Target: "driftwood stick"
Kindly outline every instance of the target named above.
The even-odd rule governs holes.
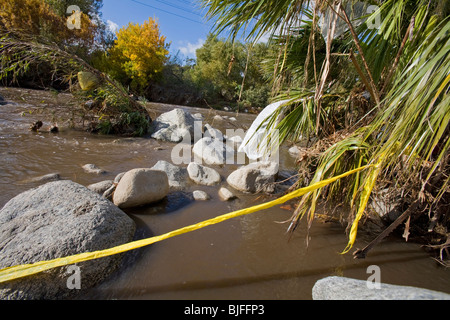
[[[369,251],[383,240],[387,236],[394,230],[419,207],[420,201],[416,199],[409,207],[405,212],[401,215],[390,225],[373,240],[368,244],[365,248],[356,250],[353,254],[355,259],[364,259]]]

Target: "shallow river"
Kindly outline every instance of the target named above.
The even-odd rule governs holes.
[[[343,227],[337,223],[315,222],[309,234],[310,240],[307,248],[304,222],[290,239],[286,233],[287,224],[282,222],[290,218],[292,211],[278,207],[238,218],[160,242],[127,254],[123,267],[104,283],[88,292],[83,298],[90,299],[312,299],[311,290],[316,281],[326,276],[337,275],[362,279],[368,279],[367,266],[378,265],[381,269],[381,280],[387,283],[416,286],[450,293],[450,271],[440,266],[419,246],[392,237],[372,250],[366,260],[354,260],[351,254],[339,255],[348,242]],[[59,173],[61,177],[86,185],[112,178],[119,173],[133,168],[151,167],[159,160],[169,160],[174,144],[164,143],[148,138],[122,138],[92,135],[81,131],[66,129],[57,134],[35,133],[28,130],[30,122],[39,120],[36,105],[19,103],[20,99],[13,99],[18,103],[0,106],[0,207],[17,194],[40,184],[30,180],[49,173]],[[138,225],[136,238],[158,235],[226,213],[273,199],[273,197],[238,194],[238,199],[231,202],[221,202],[217,195],[217,187],[206,187],[190,184],[184,192],[172,192],[163,202],[148,207],[126,211]],[[213,113],[205,109],[188,109],[193,113],[200,112],[206,117],[205,121],[220,129],[234,125],[245,128],[249,127],[255,116],[244,114],[237,115],[238,122],[212,123]],[[93,163],[109,172],[101,176],[85,173],[81,166],[88,163]],[[209,193],[213,199],[206,202],[194,202],[191,197],[191,191],[200,189]],[[294,169],[296,165],[283,146],[281,153],[281,166],[287,169]],[[162,112],[169,111],[173,106],[150,104],[152,118]],[[355,247],[364,247],[372,238],[361,231]],[[233,168],[214,167],[225,177]],[[237,116],[222,111],[222,115]]]

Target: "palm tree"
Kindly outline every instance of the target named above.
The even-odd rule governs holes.
[[[359,223],[364,215],[368,215],[368,204],[374,192],[384,188],[401,189],[404,201],[404,214],[399,217],[395,225],[409,219],[405,227],[405,236],[409,232],[411,215],[416,219],[429,218],[429,229],[442,236],[437,243],[441,253],[448,246],[450,218],[445,207],[449,202],[449,190],[450,98],[448,94],[450,79],[450,26],[448,1],[410,0],[360,1],[364,9],[371,5],[378,5],[377,9],[361,17],[355,17],[355,1],[336,0],[297,1],[279,0],[201,0],[210,18],[216,19],[215,32],[230,30],[235,38],[240,31],[253,41],[270,32],[273,40],[280,48],[279,55],[272,58],[274,88],[278,88],[279,98],[291,98],[290,103],[280,107],[279,112],[266,121],[274,121],[280,112],[287,115],[278,125],[282,142],[312,135],[332,142],[317,160],[311,184],[369,164],[366,170],[303,196],[293,216],[289,229],[294,231],[301,218],[306,215],[310,224],[314,218],[314,207],[321,196],[342,201],[342,194],[347,194],[345,201],[352,209],[348,218],[350,230],[348,246],[343,251],[348,252],[354,244]],[[361,100],[361,92],[368,99]]]

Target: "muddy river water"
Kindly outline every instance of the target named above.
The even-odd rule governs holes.
[[[450,271],[437,264],[421,246],[393,237],[374,248],[365,260],[354,260],[351,254],[344,255],[338,254],[346,247],[347,239],[343,226],[338,223],[315,222],[310,232],[309,246],[306,246],[306,232],[304,224],[289,239],[285,222],[293,212],[279,207],[248,215],[163,241],[127,254],[125,262],[119,271],[102,284],[86,293],[86,299],[312,299],[311,289],[316,281],[326,276],[337,275],[361,279],[368,279],[367,267],[375,264],[381,268],[381,280],[386,283],[414,286],[450,293]],[[0,91],[2,95],[16,103],[0,106],[0,207],[17,194],[40,184],[31,179],[51,173],[59,173],[61,177],[86,185],[113,178],[117,174],[134,168],[151,167],[159,160],[171,161],[171,151],[175,144],[162,142],[149,138],[124,138],[94,135],[82,131],[63,128],[58,134],[31,132],[28,128],[31,122],[39,120],[38,106],[16,96],[9,91]],[[167,199],[155,205],[126,211],[137,224],[136,239],[158,235],[226,213],[274,199],[270,196],[238,194],[238,199],[230,202],[221,202],[217,194],[218,188],[191,184],[184,190],[170,193]],[[201,112],[205,117],[205,121],[222,130],[226,126],[249,127],[255,115],[219,112],[219,114],[237,117],[237,122],[212,122],[216,113],[209,110],[188,108],[192,113]],[[295,163],[283,146],[280,158],[281,167],[295,170]],[[106,174],[99,176],[83,172],[82,165],[92,163],[106,170]],[[175,106],[148,104],[152,117],[170,110]],[[211,200],[203,202],[192,200],[192,190],[204,190],[211,196]],[[361,232],[355,247],[364,247],[372,237]],[[235,168],[215,166],[224,179]]]

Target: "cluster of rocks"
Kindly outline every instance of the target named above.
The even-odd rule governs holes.
[[[159,116],[153,123],[153,138],[176,143],[189,143],[189,153],[194,154],[194,161],[189,162],[185,168],[160,159],[152,168],[137,168],[119,174],[112,180],[105,180],[86,187],[69,180],[61,180],[60,174],[50,174],[30,180],[42,185],[18,195],[9,201],[0,211],[0,269],[73,255],[78,253],[102,250],[132,241],[135,234],[136,224],[122,209],[148,205],[162,201],[173,190],[184,190],[192,184],[202,186],[217,186],[217,194],[223,202],[235,199],[239,193],[274,193],[277,176],[284,176],[277,163],[269,162],[258,162],[240,166],[224,179],[215,167],[227,164],[242,140],[240,136],[227,137],[207,123],[202,129],[202,134],[196,141],[195,132],[202,115],[193,115],[182,109],[177,109]],[[313,299],[393,299],[399,298],[426,299],[449,299],[449,295],[413,288],[402,288],[384,285],[381,291],[367,290],[365,282],[349,279],[330,277],[317,282],[313,289]],[[0,299],[64,299],[73,297],[82,292],[69,285],[71,266],[57,268],[31,276],[0,284]],[[76,264],[82,274],[79,287],[85,290],[95,286],[112,274],[121,264],[124,255],[115,255],[108,257]],[[87,174],[102,175],[107,172],[93,164],[81,166]],[[203,190],[193,190],[192,197],[198,201],[207,201],[212,197]],[[289,152],[297,156],[299,150],[293,147]]]
[[[228,137],[219,130],[215,129],[209,124],[201,125],[201,116],[193,115],[183,109],[176,109],[163,114],[154,120],[152,137],[159,140],[175,142],[185,142],[189,144],[188,151],[192,153],[194,161],[189,163],[186,170],[161,160],[153,169],[160,169],[167,172],[171,186],[177,187],[183,184],[183,178],[187,176],[195,183],[208,186],[220,184],[222,178],[218,171],[211,167],[235,163],[235,155],[239,159],[238,147],[243,137],[236,135]],[[222,200],[229,200],[236,197],[229,187],[239,192],[250,193],[257,193],[262,192],[271,193],[275,191],[275,183],[279,169],[278,164],[270,161],[251,163],[243,166],[232,172],[225,180],[229,186],[221,186],[218,193]],[[214,120],[221,121],[224,117],[216,116]],[[198,129],[202,130],[199,135]],[[233,121],[236,119],[227,119]]]
[[[200,118],[180,108],[159,116],[153,123],[153,138],[176,143],[189,141],[189,150],[194,156],[195,160],[190,162],[184,167],[160,159],[153,167],[133,169],[118,175],[112,180],[105,180],[85,187],[68,180],[61,180],[60,174],[49,174],[32,180],[42,185],[18,195],[9,201],[0,212],[0,268],[4,268],[67,256],[79,253],[96,251],[112,247],[132,241],[135,231],[135,222],[121,210],[160,202],[174,190],[185,190],[189,186],[217,186],[217,196],[224,201],[234,200],[239,193],[273,192],[278,169],[278,164],[267,162],[253,163],[239,167],[224,179],[215,166],[224,165],[234,152],[240,141],[237,137],[223,137],[220,132],[209,125],[202,127],[202,135],[196,142],[193,138]],[[0,299],[58,299],[70,297],[78,291],[68,290],[67,281],[68,277],[67,266],[33,276],[11,281],[0,285]],[[121,262],[122,254],[78,264],[82,271],[82,288],[87,289],[95,285],[110,275]],[[87,164],[81,167],[87,173],[101,176],[107,172],[93,164]],[[194,190],[191,195],[196,201],[207,201],[213,197],[203,190]],[[224,143],[224,138],[229,139],[233,143]]]

